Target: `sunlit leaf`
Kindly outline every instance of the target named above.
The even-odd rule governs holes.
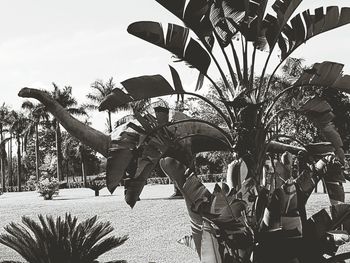
[[[142,22],[136,22],[129,25],[128,30],[129,33],[165,49],[166,49],[174,54],[180,59],[188,63],[192,66],[198,69],[201,73],[205,74],[209,67],[211,59],[207,52],[199,43],[189,36],[189,29],[173,24],[168,23],[167,27],[164,27],[159,23],[147,21]]]

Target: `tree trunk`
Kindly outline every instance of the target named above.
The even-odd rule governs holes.
[[[85,159],[84,148],[81,152],[81,156],[82,164],[81,162],[82,171],[82,175],[83,183],[84,187],[87,187],[86,182],[87,182],[86,178],[87,180],[86,176],[87,178],[86,169]]]
[[[67,185],[68,187],[69,179],[69,161],[70,160],[66,159],[65,169],[66,167],[65,171],[66,169],[66,179]]]
[[[6,181],[5,174],[5,155],[4,157],[2,152],[1,155],[0,163],[1,169],[1,178],[2,192],[5,192],[6,190],[5,185]],[[2,124],[0,124],[0,143],[3,142],[3,133]],[[5,146],[4,144],[4,148],[5,150]]]
[[[95,189],[94,192],[95,190],[95,196],[99,196],[99,189]]]
[[[13,177],[12,160],[12,135],[10,132],[10,138],[8,146],[9,147],[8,151],[9,155],[8,170],[9,178],[9,185],[13,186]]]
[[[56,146],[57,167],[57,178],[60,182],[63,179],[62,174],[62,149],[61,134],[60,125],[58,121],[56,119],[56,128],[55,132]]]
[[[17,170],[17,179],[18,191],[21,192],[21,140],[18,134],[17,136],[17,167],[18,165]]]
[[[38,181],[40,177],[40,173],[39,168],[40,164],[39,155],[39,141],[38,128],[38,124],[36,124],[35,127],[35,137],[36,135],[35,144],[35,150],[36,166],[36,180]]]
[[[109,133],[113,132],[112,131],[112,124],[111,115],[111,111],[108,111],[108,119]]]

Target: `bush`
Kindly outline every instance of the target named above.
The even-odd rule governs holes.
[[[72,262],[77,263],[98,263],[97,258],[103,254],[123,244],[128,238],[127,236],[119,237],[110,236],[104,238],[114,230],[109,222],[97,222],[97,215],[78,224],[77,217],[73,217],[69,214],[65,214],[65,218],[58,217],[54,219],[50,216],[38,215],[40,224],[28,217],[23,216],[22,219],[24,226],[13,222],[5,227],[6,234],[0,234],[0,243],[15,250],[29,263],[47,262],[56,263]],[[124,261],[113,261],[116,262],[126,262]]]
[[[32,191],[36,190],[37,184],[38,183],[36,179],[36,176],[30,176],[27,182],[26,183],[27,190]]]
[[[106,187],[106,180],[104,179],[98,178],[98,177],[93,180],[88,182],[87,183],[87,187],[95,191],[95,196],[99,196],[99,191],[105,187]]]
[[[44,176],[43,178],[42,176],[37,184],[37,192],[39,192],[42,197],[43,195],[44,199],[45,200],[51,200],[54,194],[55,195],[56,194],[57,195],[59,191],[59,181],[56,179],[52,177],[48,176]]]

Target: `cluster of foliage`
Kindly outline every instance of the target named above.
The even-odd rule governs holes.
[[[104,188],[106,187],[106,179],[104,178],[100,178],[98,177],[88,182],[87,183],[87,187],[95,191],[95,196],[99,196],[99,191]]]
[[[55,178],[51,176],[42,176],[36,185],[37,191],[40,195],[44,197],[45,200],[50,200],[54,197],[53,196],[58,194],[59,192],[59,181]]]
[[[97,263],[98,257],[111,250],[123,244],[128,239],[127,235],[122,237],[108,236],[113,230],[110,222],[101,222],[97,221],[97,216],[90,218],[78,223],[77,217],[73,217],[67,213],[64,218],[58,217],[55,219],[49,216],[38,215],[39,223],[29,217],[23,216],[22,221],[23,225],[15,223],[11,223],[5,227],[6,233],[0,235],[0,243],[14,250],[22,256],[26,263],[45,263],[49,262],[54,263],[72,262],[77,263]],[[126,261],[112,261],[121,263]]]
[[[70,174],[75,181],[74,175],[81,177],[91,174],[98,174],[100,171],[100,160],[95,151],[88,147],[84,147],[79,141],[75,139],[67,132],[61,131],[59,123],[51,117],[48,110],[43,104],[39,103],[35,104],[28,100],[22,103],[22,110],[18,111],[12,110],[4,103],[0,108],[0,152],[1,184],[3,189],[6,190],[5,186],[19,186],[33,175],[38,181],[41,171],[48,171],[62,181],[66,176],[67,182]],[[49,92],[52,97],[70,113],[79,116],[88,116],[83,107],[77,105],[77,101],[72,95],[72,87],[68,86],[60,88],[53,82],[53,91]],[[15,156],[12,150],[15,143],[17,146],[17,153]],[[92,88],[98,85],[94,81]],[[89,94],[88,99],[92,99],[91,94]],[[113,85],[112,79],[109,84]]]

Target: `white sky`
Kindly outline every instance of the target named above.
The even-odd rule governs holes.
[[[166,77],[170,77],[168,65],[171,61],[171,54],[166,51],[130,35],[126,31],[127,26],[134,21],[147,20],[181,23],[170,13],[153,0],[23,0],[0,0],[0,104],[5,102],[18,110],[23,100],[16,95],[22,87],[42,88],[52,90],[52,81],[60,86],[71,85],[73,89],[73,94],[81,104],[86,101],[85,95],[91,91],[89,87],[92,82],[97,79],[106,80],[112,76],[118,83],[128,78],[143,75],[160,73]],[[350,37],[350,25],[314,38],[293,55],[305,58],[307,64],[329,60],[346,64],[345,72],[350,73]],[[299,9],[303,10],[309,8],[313,9],[321,5],[327,6],[331,5],[350,6],[350,0],[304,0]],[[175,66],[179,69],[185,86],[191,86],[195,83],[197,72],[176,62]],[[105,129],[105,114],[93,114],[93,126],[101,130]]]

